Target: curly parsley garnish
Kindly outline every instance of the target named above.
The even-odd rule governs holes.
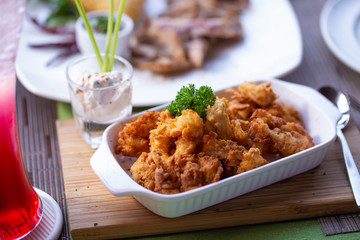
[[[216,96],[210,86],[202,86],[198,89],[195,89],[195,85],[190,83],[188,87],[184,86],[178,92],[176,98],[163,110],[168,110],[175,117],[180,116],[182,111],[186,109],[191,109],[197,112],[201,118],[205,118],[207,113],[206,110],[208,106],[213,106],[216,100]]]

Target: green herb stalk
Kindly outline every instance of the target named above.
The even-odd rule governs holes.
[[[114,5],[112,0],[110,0],[109,5],[109,14],[107,28],[107,32],[106,47],[104,63],[103,62],[104,66],[103,67],[105,71],[109,71],[107,68],[109,60],[108,55],[109,57],[110,46],[112,34],[113,24],[113,5]]]
[[[88,20],[84,9],[80,1],[81,0],[74,0],[78,11],[83,20],[86,29],[88,33],[97,58],[98,62],[101,72],[106,72],[111,71],[113,66],[115,55],[116,48],[116,44],[118,37],[118,33],[120,29],[121,19],[124,10],[125,0],[121,0],[117,13],[117,17],[114,29],[114,31],[112,27],[113,23],[114,3],[113,0],[109,0],[109,14],[107,30],[106,47],[104,59],[102,59],[97,45],[94,36],[93,32]],[[110,59],[109,56],[110,52],[111,54]]]
[[[86,16],[85,10],[84,9],[80,1],[81,0],[75,0],[75,3],[79,13],[83,20],[84,24],[85,27],[88,33],[97,58],[97,60],[99,64],[100,70],[103,71],[102,66],[103,66],[103,62],[93,34],[92,29]]]
[[[112,69],[114,61],[116,46],[117,41],[118,37],[118,33],[120,28],[121,21],[123,10],[124,10],[125,0],[122,0],[119,5],[118,10],[117,17],[115,25],[113,37],[112,41],[111,52],[111,56],[109,66],[107,66],[109,72]]]

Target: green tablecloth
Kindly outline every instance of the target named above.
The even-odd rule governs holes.
[[[334,240],[360,240],[360,232],[340,234],[329,236],[324,235],[317,219],[307,219],[305,220],[301,220],[282,222],[236,227],[199,231],[157,236],[134,238],[137,239],[149,239],[164,240],[169,239],[176,240],[176,239],[180,240],[184,239],[189,240],[204,239],[211,240],[228,239],[226,240],[236,239],[267,240],[281,239],[302,240],[315,240],[319,239]],[[57,111],[58,119],[68,119],[73,117],[70,104],[59,102],[57,104]]]
[[[316,219],[308,219],[310,220],[305,220],[274,223],[235,227],[200,231],[175,234],[160,236],[137,238],[140,239],[147,239],[166,240],[164,239],[180,240],[184,239],[189,240],[203,239],[212,240],[226,239],[227,240],[237,239],[248,240],[276,240],[280,239],[282,240],[286,239],[297,240],[315,240],[319,239],[334,240],[350,240],[360,239],[360,233],[349,233],[330,236],[325,236],[322,231],[320,226]]]

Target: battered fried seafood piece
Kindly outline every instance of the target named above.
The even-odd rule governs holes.
[[[133,165],[130,170],[132,174],[132,178],[141,185],[153,191],[168,194],[172,194],[186,191],[209,184],[213,182],[219,181],[223,170],[222,166],[219,160],[216,156],[208,156],[202,153],[196,154],[187,154],[176,156],[175,155],[171,156],[163,155],[158,151],[155,150],[149,153],[143,153]]]
[[[278,153],[282,156],[288,156],[314,146],[311,136],[309,135],[300,123],[294,122],[287,122],[283,119],[272,115],[265,110],[259,109],[254,112],[254,113],[250,119],[249,128],[248,132],[249,136],[254,142],[258,142],[263,143],[267,145],[267,150],[272,153]]]
[[[248,133],[249,129],[249,121],[242,120],[238,119],[234,120],[231,120],[231,123],[233,127],[234,138],[237,143],[243,146],[247,149],[249,149],[252,147],[258,148],[261,152],[263,152],[264,146],[264,144],[260,142],[255,142],[250,138]]]
[[[280,117],[287,121],[288,122],[297,122],[301,124],[302,124],[302,121],[300,116],[297,110],[291,105],[285,105],[284,103],[280,102],[274,102],[274,103],[264,109],[274,116]]]
[[[231,120],[227,110],[228,108],[228,101],[224,98],[220,99],[218,98],[213,106],[207,110],[207,115],[205,119],[205,133],[208,134],[211,132],[217,133],[219,139],[232,140],[243,146],[247,149],[251,147],[257,147],[262,149],[262,144],[253,142],[248,135],[249,122],[244,120],[237,119],[235,120]]]
[[[244,158],[241,162],[239,167],[236,173],[237,174],[251,170],[266,164],[269,163],[266,159],[262,157],[260,149],[256,148],[251,148],[245,153],[244,154]]]
[[[269,105],[273,103],[276,99],[276,94],[272,91],[271,87],[271,83],[264,83],[260,84],[253,82],[245,82],[244,84],[240,85],[237,89],[240,95],[247,99],[249,99],[253,102],[262,107],[268,106]]]
[[[157,123],[157,127],[151,131],[149,136],[150,144],[150,151],[155,151],[153,150],[159,151],[162,155],[166,155],[168,156],[173,154],[175,150],[176,145],[175,147],[174,141],[176,141],[170,136],[169,132],[169,128],[170,126],[175,120],[169,111],[164,111],[160,113],[159,121]]]
[[[202,151],[206,154],[212,156],[217,156],[221,160],[224,170],[224,177],[228,177],[250,170],[268,163],[268,161],[261,156],[261,151],[257,148],[252,148],[248,151],[242,146],[231,140],[217,139],[217,134],[211,131],[208,135],[204,135],[203,140],[203,146]]]
[[[201,142],[203,133],[203,121],[201,117],[193,110],[188,109],[182,111],[182,115],[178,117],[174,118],[171,115],[168,110],[162,112],[159,120],[158,127],[150,132],[150,151],[157,149],[163,154],[167,155],[171,155],[175,154],[175,156],[186,154],[193,154]]]
[[[227,109],[227,100],[224,98],[216,100],[214,105],[207,110],[207,113],[205,121],[205,129],[206,133],[213,132],[217,133],[218,137],[222,139],[232,139],[234,138],[233,129],[229,116],[226,111]]]
[[[159,119],[157,123],[157,128],[150,131],[150,153],[144,152],[132,166],[130,170],[134,180],[143,186],[149,189],[157,192],[171,194],[185,191],[205,185],[219,180],[223,170],[221,163],[217,156],[208,156],[203,153],[196,153],[201,144],[203,135],[203,121],[196,111],[188,109],[182,111],[182,115],[175,118],[170,114],[168,110],[161,112]]]
[[[223,168],[217,156],[209,156],[202,153],[196,154],[198,155],[192,154],[180,155],[177,157],[175,157],[175,163],[179,166],[180,172],[179,171],[181,184],[180,191],[182,192],[186,191],[206,185],[210,183],[216,182],[220,180],[221,175],[223,171]]]
[[[155,111],[146,111],[144,114],[135,120],[125,125],[125,126],[118,134],[118,141],[119,145],[116,146],[116,153],[121,153],[122,155],[134,157],[139,157],[142,152],[149,152],[149,140],[150,130],[151,130],[157,127],[156,123],[160,114],[159,112]]]
[[[144,152],[131,167],[130,170],[132,174],[132,178],[139,184],[148,189],[154,191],[169,194],[178,193],[180,188],[180,182],[175,169],[174,158],[170,159],[165,155],[161,154],[161,152],[155,150],[149,153]]]
[[[231,101],[229,103],[229,107],[230,115],[232,119],[238,119],[247,120],[256,109],[259,108],[267,107],[274,103],[277,97],[275,93],[271,90],[271,83],[264,83],[260,84],[253,82],[246,82],[234,89],[230,89],[229,92],[232,93]]]

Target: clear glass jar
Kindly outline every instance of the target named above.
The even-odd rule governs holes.
[[[87,55],[79,58],[69,63],[66,72],[70,94],[72,109],[76,123],[81,135],[91,148],[97,148],[101,143],[103,131],[111,124],[120,120],[130,115],[132,111],[132,84],[131,80],[133,75],[133,69],[130,63],[124,58],[116,56],[114,62],[112,73],[116,72],[121,74],[121,80],[114,82],[108,86],[105,82],[98,81],[94,86],[90,86],[81,80],[84,76],[89,77],[93,77],[98,74],[100,78],[101,72],[95,55]]]

